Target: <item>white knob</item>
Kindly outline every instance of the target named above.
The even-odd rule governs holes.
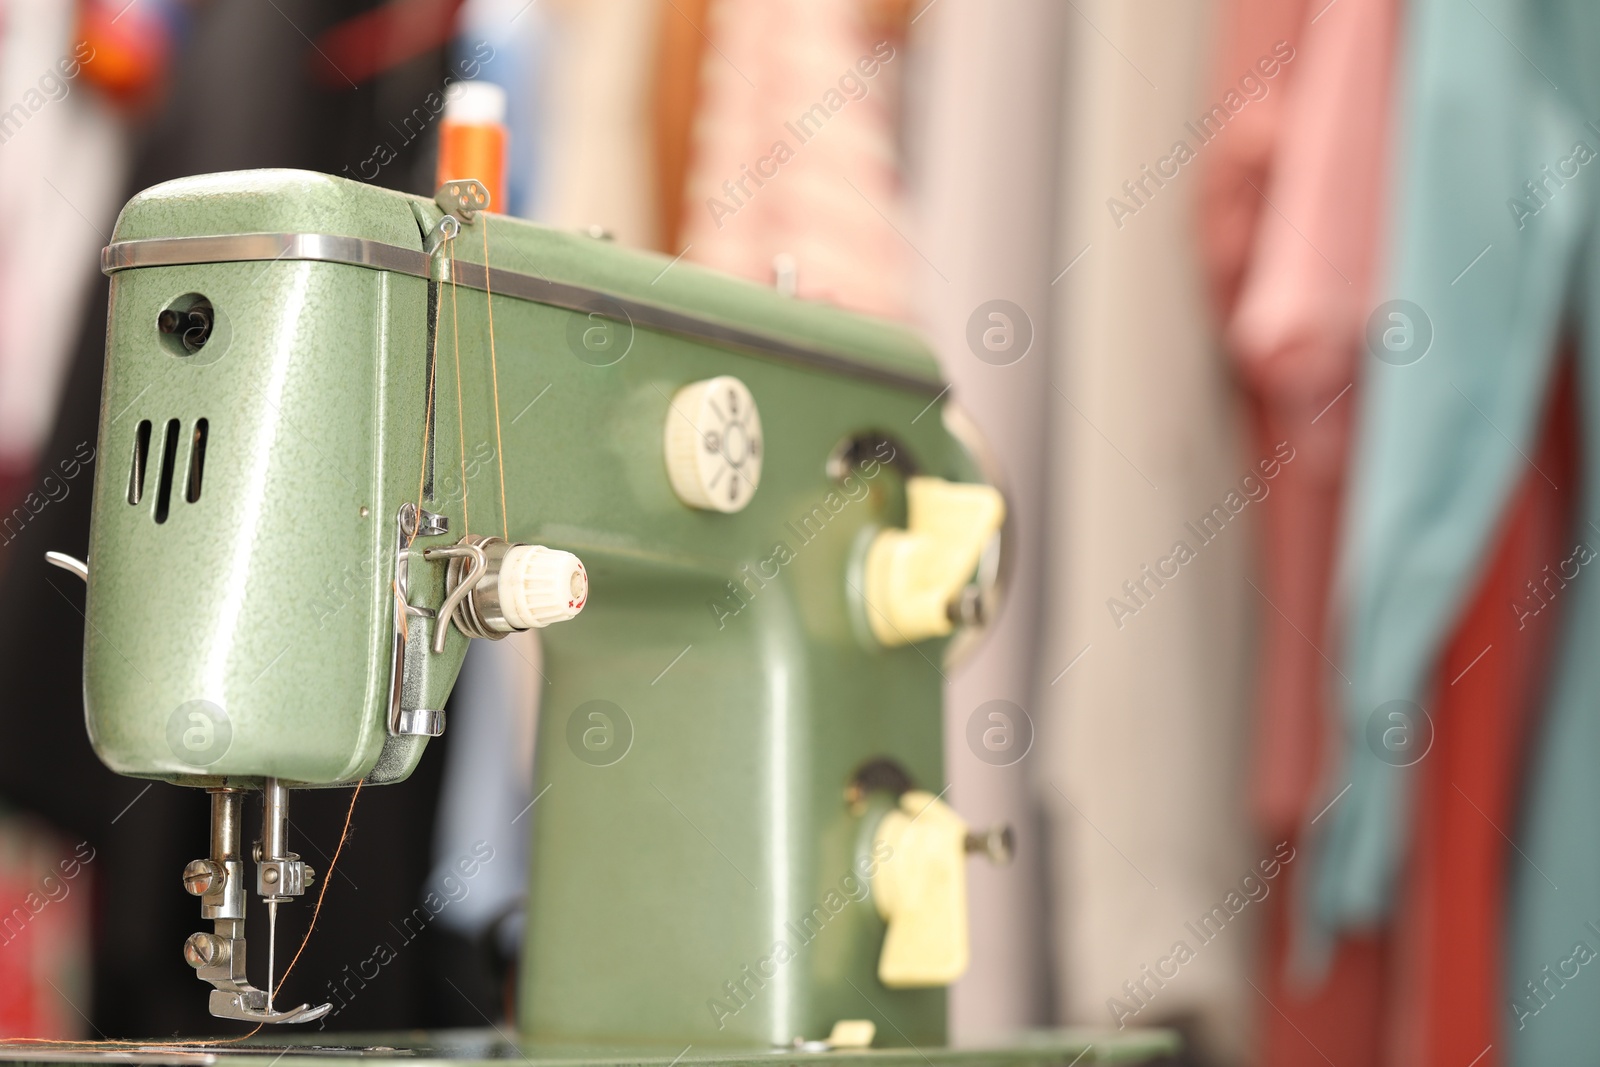
[[[508,549],[500,567],[498,589],[501,613],[509,625],[516,630],[540,628],[575,617],[584,607],[589,592],[586,572],[580,560],[571,553],[535,545],[517,544]]]
[[[666,463],[672,487],[680,500],[691,507],[728,513],[737,512],[747,505],[759,484],[764,450],[759,412],[749,389],[735,376],[720,376],[685,385],[673,396],[667,416],[664,439]]]

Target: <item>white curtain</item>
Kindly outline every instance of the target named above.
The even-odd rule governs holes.
[[[1253,549],[1248,506],[1205,544],[1184,526],[1219,505],[1256,463],[1241,437],[1243,425],[1205,306],[1194,231],[1199,160],[1183,165],[1118,225],[1107,203],[1166,156],[1206,107],[1211,5],[1140,0],[1077,0],[1069,13],[1071,83],[1065,120],[1066,174],[1060,188],[1058,263],[1072,268],[1055,283],[1057,322],[1048,389],[1051,478],[1043,648],[1038,676],[1044,738],[1036,788],[1049,812],[1054,860],[1050,882],[1059,1005],[1066,1021],[1111,1026],[1110,997],[1138,1010],[1129,1025],[1192,1018],[1204,1048],[1225,1062],[1244,1060],[1253,995],[1246,982],[1253,956],[1249,908],[1207,943],[1187,928],[1226,899],[1258,859],[1245,808],[1251,619],[1259,607],[1245,569]],[[1181,939],[1195,954],[1139,1006],[1123,989],[1170,954]],[[1161,586],[1144,575],[1187,539],[1197,554]],[[1123,583],[1142,581],[1149,592],[1132,600]],[[1112,597],[1137,610],[1114,619]]]

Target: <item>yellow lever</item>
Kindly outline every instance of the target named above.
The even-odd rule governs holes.
[[[1006,512],[1003,497],[993,486],[951,482],[923,475],[907,481],[908,529],[879,532],[869,549],[865,571],[867,611],[873,633],[883,645],[896,646],[948,634],[953,630],[949,607],[973,575],[984,548],[1002,524]]]
[[[902,794],[898,807],[884,815],[876,832],[874,852],[887,845],[889,858],[881,863],[872,879],[872,891],[878,912],[888,925],[878,969],[879,980],[890,989],[948,985],[961,975],[968,965],[969,953],[965,853],[967,826],[943,801],[926,792],[915,790]]]

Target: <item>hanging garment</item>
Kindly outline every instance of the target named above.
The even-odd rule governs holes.
[[[9,236],[0,250],[0,504],[0,543],[8,543],[43,506],[44,497],[23,498],[32,483],[36,453],[45,442],[78,328],[86,315],[101,313],[88,305],[93,279],[90,271],[120,206],[127,165],[126,133],[121,118],[91,86],[84,64],[95,59],[94,49],[74,37],[75,6],[59,0],[5,0],[0,5],[0,229]]]
[[[1508,1061],[1500,1002],[1505,951],[1506,868],[1518,859],[1499,827],[1514,825],[1525,738],[1541,696],[1558,613],[1528,595],[1524,576],[1566,555],[1571,503],[1533,472],[1523,479],[1492,562],[1441,663],[1442,694],[1435,712],[1432,739],[1418,768],[1421,779],[1412,847],[1394,920],[1384,932],[1343,935],[1326,973],[1308,982],[1290,966],[1292,913],[1281,903],[1264,949],[1263,995],[1277,1010],[1263,1018],[1261,1062],[1276,1067],[1337,1063],[1344,1067],[1381,1062],[1406,1067],[1493,1067]],[[1534,462],[1562,484],[1573,484],[1575,431],[1569,402],[1549,423]],[[1529,602],[1514,615],[1507,607]]]
[[[1279,894],[1268,902],[1267,928],[1260,947],[1258,977],[1252,979],[1260,989],[1253,1062],[1264,1067],[1324,1067],[1329,1061],[1341,1067],[1371,1067],[1384,1062],[1387,1026],[1393,1017],[1388,996],[1392,952],[1387,932],[1345,935],[1325,972],[1313,982],[1300,981],[1289,965],[1293,952],[1298,900],[1302,898],[1309,868],[1289,872]]]
[[[356,89],[382,74],[419,57],[431,56],[451,41],[463,0],[383,0],[339,21],[312,40],[312,55],[307,59],[314,82],[328,89]]]
[[[1356,378],[1380,234],[1396,0],[1346,0],[1337,7],[1302,10],[1299,25],[1275,26],[1242,0],[1231,22],[1250,44],[1224,50],[1220,77],[1227,79],[1249,50],[1269,47],[1268,33],[1282,33],[1295,52],[1275,109],[1252,112],[1253,124],[1211,161],[1206,234],[1214,295],[1228,316],[1226,330],[1233,363],[1250,395],[1258,448],[1283,439],[1294,443],[1297,460],[1284,468],[1262,510],[1261,641],[1257,664],[1252,805],[1257,824],[1268,838],[1300,841],[1299,828],[1319,813],[1312,803],[1325,742],[1330,654],[1336,651],[1328,607]],[[1289,966],[1293,911],[1288,890],[1275,901],[1261,956],[1259,1059],[1272,1067],[1333,1061],[1350,1067],[1381,1062],[1388,1004],[1389,943],[1381,934],[1342,940],[1330,965],[1315,981],[1297,981]],[[1299,893],[1306,872],[1297,869],[1289,882]],[[1251,220],[1255,229],[1243,240],[1236,231]]]
[[[93,469],[79,461],[94,450],[88,441],[66,468],[49,461],[37,470],[80,325],[90,309],[95,287],[91,269],[121,201],[127,156],[122,119],[91,84],[84,64],[96,58],[95,50],[75,35],[76,6],[56,0],[0,0],[0,226],[10,237],[0,249],[0,549],[10,545],[47,510],[74,493],[88,497]],[[88,1037],[74,1003],[87,1003],[89,971],[90,878],[61,882],[56,862],[73,854],[33,819],[0,812],[0,1036]],[[68,895],[55,902],[41,884],[46,875]]]
[[[1212,5],[1100,0],[1079,5],[1067,68],[1072,74],[1064,139],[1068,180],[1061,201],[1060,290],[1050,387],[1052,485],[1041,696],[1040,793],[1050,815],[1057,986],[1062,1019],[1111,1027],[1188,1020],[1197,1045],[1224,1062],[1245,1059],[1255,995],[1246,983],[1261,906],[1251,902],[1206,940],[1189,931],[1251,876],[1256,886],[1262,861],[1281,875],[1271,842],[1258,851],[1241,783],[1247,766],[1250,619],[1259,600],[1246,581],[1255,507],[1239,488],[1282,459],[1255,454],[1242,439],[1236,391],[1211,343],[1196,233],[1197,164],[1229,131],[1204,142],[1186,125],[1209,113],[1208,62],[1194,42],[1209,40]],[[1166,161],[1166,177],[1135,205],[1124,189]],[[1189,951],[1172,979],[1178,942]],[[1204,537],[1189,528],[1209,518],[1212,531]],[[1144,975],[1166,968],[1160,986]]]
[[[1334,649],[1338,644],[1323,632],[1338,497],[1356,361],[1370,304],[1368,280],[1379,219],[1390,47],[1398,18],[1393,1],[1357,0],[1323,12],[1306,32],[1301,66],[1269,196],[1277,211],[1264,216],[1251,276],[1230,331],[1236,355],[1271,413],[1299,421],[1308,464],[1290,473],[1267,516],[1288,516],[1269,543],[1269,594],[1282,612],[1264,650],[1257,808],[1268,826],[1317,814],[1306,806],[1316,775],[1324,672],[1319,654],[1287,621]],[[1392,1064],[1452,1065],[1477,1059],[1486,1067],[1502,1060],[1495,1000],[1502,957],[1504,840],[1493,826],[1510,823],[1520,768],[1521,740],[1545,659],[1506,610],[1518,583],[1552,557],[1562,504],[1530,470],[1476,598],[1455,631],[1443,661],[1443,679],[1454,679],[1493,649],[1500,650],[1465,687],[1441,685],[1432,762],[1421,768],[1425,801],[1416,814],[1416,842],[1389,945],[1387,973],[1362,973],[1373,956],[1373,937],[1344,942],[1325,980],[1308,986],[1281,975],[1287,956],[1269,956],[1268,995],[1284,1014],[1267,1017],[1263,1058],[1274,1065],[1317,1056],[1331,1044],[1347,1058],[1361,1027],[1327,1025],[1329,1010],[1369,1023],[1361,1038],[1368,1063],[1381,1053]],[[1554,444],[1541,466],[1555,470],[1561,449]]]
[[[1420,764],[1399,768],[1384,760],[1383,721],[1398,699],[1435,711],[1441,655],[1452,626],[1476,586],[1515,486],[1535,464],[1530,458],[1548,391],[1555,339],[1569,299],[1580,322],[1596,299],[1591,228],[1596,200],[1585,170],[1600,139],[1584,123],[1600,103],[1592,53],[1600,15],[1588,4],[1455,3],[1419,0],[1408,11],[1393,258],[1386,291],[1412,305],[1384,310],[1394,340],[1367,364],[1342,579],[1347,610],[1343,763],[1327,794],[1346,793],[1328,816],[1315,911],[1323,931],[1377,922],[1392,910]],[[1578,547],[1554,562],[1562,607],[1569,615],[1519,846],[1528,861],[1511,865],[1518,910],[1506,988],[1512,993],[1568,960],[1585,932],[1585,907],[1600,894],[1600,860],[1589,832],[1600,798],[1587,758],[1600,688],[1591,663],[1598,604]],[[1514,1063],[1581,1062],[1600,1037],[1597,993],[1557,979],[1534,1020],[1507,1013]],[[1580,358],[1585,410],[1593,404],[1595,342],[1589,335]]]
[[[1255,251],[1258,223],[1270,210],[1265,198],[1290,105],[1290,89],[1304,64],[1298,53],[1310,43],[1306,37],[1307,0],[1227,0],[1219,6],[1208,104],[1221,107],[1227,118],[1216,131],[1215,144],[1208,144],[1200,180],[1202,206],[1197,217],[1203,260],[1214,304],[1226,318],[1235,306]],[[1200,129],[1210,135],[1224,115],[1201,115]]]
[[[567,229],[601,228],[620,243],[637,248],[655,248],[658,238],[652,140],[653,130],[649,94],[661,6],[659,0],[556,0],[548,5],[550,67],[539,87],[547,100],[541,190],[532,216],[540,221]]]
[[[909,259],[917,254],[909,243],[895,142],[903,46],[876,33],[861,0],[712,0],[706,32],[712,46],[702,57],[700,99],[681,237],[688,259],[765,283],[773,281],[776,256],[792,257],[797,295],[895,319],[909,316]]]
[[[85,841],[75,848],[35,820],[0,808],[0,1039],[18,1037],[81,1040],[91,1035],[77,1005],[87,1003],[90,918],[95,850]]]
[[[1257,401],[1257,433],[1263,442],[1290,439],[1298,453],[1263,508],[1265,554],[1261,593],[1271,606],[1265,613],[1257,698],[1257,744],[1253,797],[1258,819],[1268,835],[1294,832],[1306,817],[1316,779],[1330,654],[1337,648],[1326,621],[1358,356],[1368,311],[1382,223],[1380,191],[1384,182],[1396,0],[1346,0],[1290,34],[1297,52],[1268,179],[1250,178],[1240,163],[1233,171],[1261,208],[1242,285],[1226,331],[1235,367]],[[1226,266],[1218,266],[1217,291],[1227,290]]]
[[[1509,1061],[1501,985],[1507,957],[1505,934],[1509,908],[1507,870],[1523,861],[1498,828],[1514,826],[1520,805],[1526,742],[1547,693],[1546,681],[1562,613],[1558,603],[1545,607],[1525,589],[1529,578],[1569,557],[1577,486],[1575,397],[1570,374],[1563,374],[1531,459],[1538,469],[1526,469],[1513,496],[1483,576],[1443,656],[1437,676],[1431,747],[1419,757],[1414,832],[1391,931],[1394,964],[1388,985],[1388,1063],[1400,1067],[1454,1067],[1477,1060],[1477,1067],[1496,1067]]]
[[[656,59],[653,98],[653,140],[659,220],[658,250],[675,255],[682,247],[680,236],[686,209],[685,191],[689,168],[692,128],[699,101],[700,71],[706,49],[701,26],[705,25],[710,0],[674,0],[670,8],[662,13]]]

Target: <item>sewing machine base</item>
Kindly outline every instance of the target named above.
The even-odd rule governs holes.
[[[0,1045],[0,1062],[9,1064],[72,1065],[136,1064],[148,1067],[261,1067],[262,1058],[293,1054],[298,1067],[332,1067],[356,1057],[370,1064],[434,1062],[459,1067],[500,1067],[519,1058],[529,1067],[850,1067],[1067,1067],[1079,1064],[1142,1064],[1175,1054],[1180,1048],[1176,1034],[1162,1030],[1134,1030],[1117,1033],[1082,1029],[1029,1031],[959,1047],[849,1049],[814,1052],[783,1048],[747,1049],[639,1048],[513,1043],[499,1029],[345,1035],[350,1044],[323,1044],[321,1034],[303,1034],[284,1042],[278,1034],[222,1047],[200,1047],[161,1043],[113,1048],[84,1044]]]

